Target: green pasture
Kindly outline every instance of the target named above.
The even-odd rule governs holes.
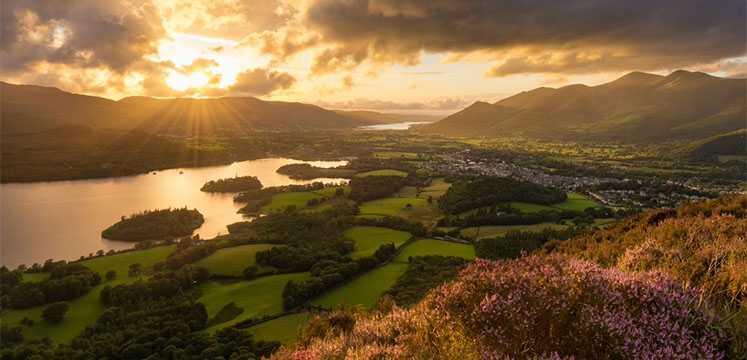
[[[373,157],[385,159],[398,158],[400,158],[413,159],[418,157],[418,154],[409,152],[375,152]]]
[[[409,257],[414,256],[436,255],[447,256],[456,256],[471,260],[475,259],[475,251],[472,245],[432,239],[423,239],[414,242],[408,245],[395,257],[394,262],[408,263]]]
[[[208,282],[197,287],[203,294],[197,301],[205,305],[209,318],[213,318],[223,307],[232,302],[243,311],[240,315],[229,321],[213,326],[209,330],[216,330],[236,323],[243,320],[282,313],[283,311],[281,294],[287,282],[292,280],[298,283],[308,279],[310,273],[294,273],[288,274],[266,276],[248,281],[240,281],[230,284],[223,284],[216,282]]]
[[[451,185],[450,183],[445,182],[444,178],[434,178],[429,186],[423,188],[417,197],[422,198],[426,198],[426,199],[430,196],[435,199],[441,197],[448,190]]]
[[[353,259],[356,259],[373,255],[381,245],[393,243],[397,248],[410,239],[412,235],[408,232],[379,227],[367,226],[357,226],[347,230],[343,235],[355,241],[355,250],[348,255]]]
[[[266,244],[252,244],[219,249],[207,257],[196,262],[195,265],[207,268],[211,274],[237,276],[241,276],[244,269],[250,266],[257,266],[256,259],[256,252],[272,248],[274,245]],[[260,267],[260,272],[268,269]]]
[[[472,239],[490,238],[504,235],[508,232],[513,230],[526,231],[540,231],[546,228],[564,229],[568,226],[550,222],[545,222],[543,223],[528,225],[516,225],[494,226],[486,226],[466,228],[461,231],[462,235]]]
[[[105,309],[99,298],[100,291],[106,285],[114,286],[120,284],[132,283],[142,277],[128,277],[129,264],[140,263],[146,273],[156,262],[164,261],[169,254],[174,251],[176,245],[171,245],[101,257],[79,262],[103,277],[110,270],[115,270],[117,274],[116,280],[108,281],[103,279],[101,284],[95,287],[83,296],[68,302],[70,307],[61,323],[57,324],[46,322],[41,319],[41,314],[48,304],[21,310],[13,310],[2,314],[2,325],[16,326],[25,317],[33,320],[35,324],[31,328],[24,327],[24,333],[25,337],[41,339],[47,336],[55,342],[67,342],[80,333],[85,327],[94,323]]]
[[[378,199],[363,203],[360,207],[360,214],[365,215],[375,215],[398,216],[408,220],[422,222],[427,226],[434,226],[439,219],[443,216],[436,203],[428,204],[427,199],[419,198],[411,198],[389,197],[391,198]],[[412,206],[410,208],[406,207],[408,203]]]
[[[402,171],[389,169],[386,169],[382,170],[377,170],[360,173],[355,176],[361,177],[370,176],[395,176],[406,177],[407,173]]]
[[[259,324],[250,328],[249,329],[256,340],[272,341],[276,340],[281,342],[284,346],[293,346],[298,339],[298,331],[303,329],[315,315],[311,313],[301,313],[297,314],[291,314]]]
[[[361,305],[367,308],[372,307],[380,297],[382,293],[389,289],[405,271],[408,265],[404,263],[397,263],[393,262],[381,267],[377,268],[362,275],[348,283],[324,294],[320,297],[312,301],[311,304],[328,308],[333,308],[343,301],[349,305]]]
[[[563,210],[573,210],[582,211],[589,207],[595,207],[600,205],[594,201],[589,199],[583,195],[579,194],[571,193],[567,193],[568,198],[564,202],[553,204],[552,207]]]

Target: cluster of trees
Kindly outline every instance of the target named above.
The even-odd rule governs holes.
[[[173,271],[165,273],[157,273],[152,278],[147,281],[140,281],[127,285],[122,284],[112,287],[107,285],[101,291],[99,295],[100,300],[105,306],[111,306],[136,307],[137,304],[148,301],[176,297],[174,296],[182,295],[184,291],[210,278],[210,272],[205,268],[191,265],[183,268],[178,271]]]
[[[350,178],[356,175],[354,171],[343,167],[333,168],[325,168],[315,167],[309,164],[289,164],[279,167],[276,172],[281,174],[288,175],[291,179],[302,180],[306,180],[320,178]]]
[[[24,339],[21,327],[2,327],[3,346],[0,355],[4,359],[46,358],[51,359],[110,359],[114,360],[155,359],[256,359],[270,356],[279,346],[279,342],[256,341],[248,331],[229,327],[210,334],[203,331],[208,325],[208,316],[203,304],[190,301],[182,291],[207,278],[207,270],[190,267],[175,273],[170,273],[146,282],[140,282],[130,285],[122,285],[102,290],[102,301],[110,307],[91,325],[69,343],[52,346],[50,342],[29,341]]]
[[[464,180],[455,182],[438,201],[439,206],[446,214],[456,214],[476,208],[490,206],[511,201],[548,205],[564,201],[568,197],[564,191],[506,177],[482,177],[472,181]]]
[[[1,267],[2,295],[0,305],[4,308],[22,309],[49,303],[71,300],[86,294],[90,289],[101,283],[101,276],[82,265],[77,263],[63,264],[53,267],[49,277],[40,281],[28,282],[22,282],[22,274],[19,270],[9,271],[6,267]]]
[[[307,280],[299,284],[297,284],[291,280],[287,283],[282,293],[283,301],[283,306],[285,310],[292,309],[321,294],[325,291],[341,283],[354,277],[360,273],[374,268],[380,264],[390,259],[396,251],[394,244],[384,244],[379,247],[373,256],[361,258],[354,260],[346,258],[339,261],[331,260],[325,260],[315,263],[311,270],[311,277]]]
[[[540,248],[549,241],[554,240],[563,241],[579,235],[585,230],[580,227],[570,227],[563,229],[546,228],[540,231],[528,231],[512,230],[501,236],[493,238],[486,238],[477,240],[475,244],[476,257],[492,260],[507,259],[514,259],[522,256],[522,253],[528,254],[535,250]]]
[[[213,180],[209,181],[202,186],[200,190],[206,192],[240,192],[260,189],[262,188],[262,184],[256,176],[245,176],[239,177],[237,176],[233,178],[225,178],[217,180]]]
[[[404,274],[399,277],[394,285],[388,290],[384,294],[392,297],[397,305],[401,307],[408,307],[422,300],[430,290],[454,278],[461,268],[468,261],[460,257],[430,255],[428,256],[422,256],[410,257],[408,267]]]
[[[201,226],[204,222],[204,216],[195,209],[190,210],[185,207],[177,209],[166,209],[149,211],[133,214],[128,217],[123,216],[121,220],[103,231],[102,232],[102,237],[113,240],[134,241],[139,241],[153,239],[161,239],[169,237],[179,237],[191,235],[193,231]]]
[[[350,180],[351,191],[349,195],[349,198],[359,203],[371,200],[387,197],[402,188],[405,184],[405,178],[398,176],[367,176],[363,177],[357,177]]]
[[[199,239],[199,235],[194,237],[187,237],[180,240],[177,244],[177,249],[168,256],[165,262],[165,267],[171,270],[177,270],[184,266],[195,262],[210,255],[219,248],[218,243],[214,241],[203,241]]]
[[[470,227],[492,225],[525,225],[536,224],[544,222],[551,222],[562,223],[566,220],[570,220],[574,225],[589,225],[593,224],[595,218],[609,218],[629,215],[629,211],[625,210],[620,210],[616,211],[607,207],[589,207],[583,211],[563,209],[564,210],[545,210],[525,213],[506,204],[499,204],[489,207],[481,208],[466,217],[452,216],[448,215],[438,221],[439,226],[452,227]]]

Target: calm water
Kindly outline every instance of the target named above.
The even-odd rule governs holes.
[[[360,126],[356,129],[363,130],[405,130],[409,129],[412,125],[427,124],[431,122],[402,122],[404,123],[382,124],[378,125]]]
[[[0,185],[0,262],[13,269],[20,264],[41,263],[49,258],[73,260],[98,250],[123,249],[133,247],[132,243],[102,239],[100,234],[103,229],[120,220],[121,216],[148,209],[159,209],[169,207],[181,207],[196,208],[205,216],[205,223],[196,232],[204,239],[227,233],[226,225],[243,220],[242,215],[235,213],[241,206],[232,202],[233,194],[212,194],[199,191],[204,182],[220,178],[249,175],[257,176],[264,186],[307,183],[312,181],[297,181],[275,172],[281,165],[305,162],[291,159],[273,158],[234,163],[230,165],[166,170],[152,174],[103,179]],[[346,161],[312,161],[307,163],[322,167],[332,167],[346,164]],[[314,181],[338,182],[344,179],[318,179]]]

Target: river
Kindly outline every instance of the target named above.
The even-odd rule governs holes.
[[[243,216],[235,212],[241,207],[232,201],[233,193],[218,194],[201,192],[200,187],[207,181],[221,178],[250,175],[257,176],[264,186],[272,186],[309,183],[313,181],[297,181],[275,172],[280,166],[293,163],[306,163],[322,167],[332,167],[344,165],[347,161],[303,161],[281,158],[270,158],[233,163],[229,165],[193,168],[173,169],[133,176],[99,179],[29,183],[13,183],[0,185],[0,263],[12,269],[21,264],[30,265],[50,258],[72,260],[99,250],[122,249],[131,248],[133,243],[103,239],[100,235],[102,230],[120,220],[121,216],[145,210],[179,207],[197,208],[205,217],[205,222],[195,233],[206,239],[227,233],[226,225],[243,220]],[[314,181],[339,182],[345,179],[316,179]]]

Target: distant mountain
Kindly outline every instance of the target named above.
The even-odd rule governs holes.
[[[208,132],[218,130],[235,130],[266,129],[271,130],[352,128],[357,126],[380,124],[382,118],[394,123],[399,121],[377,113],[362,114],[330,111],[317,106],[301,103],[266,101],[251,97],[231,97],[200,99],[189,98],[159,99],[144,97],[130,97],[115,101],[98,97],[79,95],[62,91],[56,88],[26,85],[15,85],[2,82],[0,89],[0,131],[6,133],[34,132],[68,124],[82,125],[109,128],[136,129],[159,133],[177,133]]]
[[[570,85],[556,89],[544,87],[521,93],[492,104],[478,102],[432,125],[424,126],[423,130],[436,133],[469,136],[523,136],[548,139],[589,140],[654,141],[677,139],[697,139],[742,129],[746,127],[747,79],[725,79],[698,72],[689,72],[680,70],[666,76],[634,72],[608,83],[596,86]]]

